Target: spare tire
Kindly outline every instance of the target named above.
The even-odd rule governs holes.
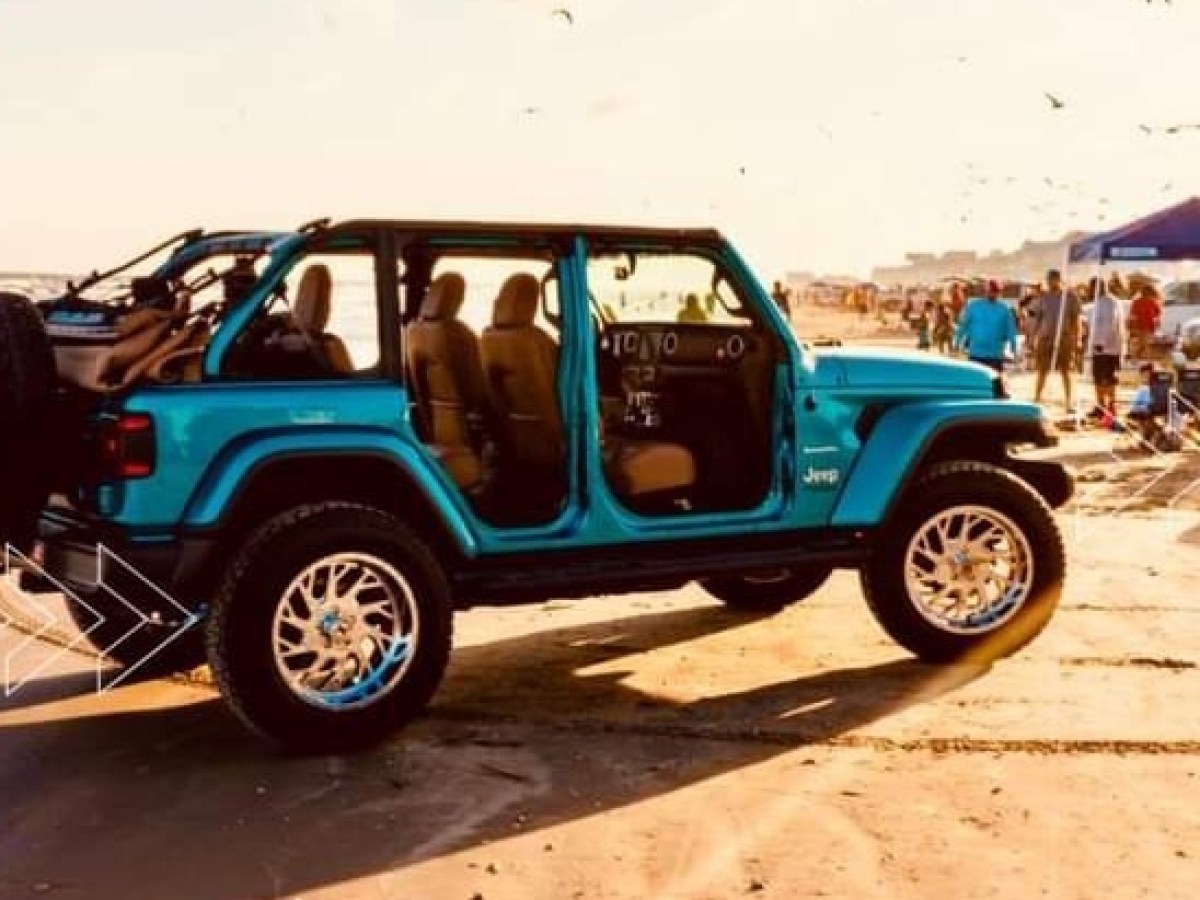
[[[40,313],[29,299],[19,294],[0,292],[0,548],[7,544],[26,551],[35,537],[38,516],[47,499],[53,476],[49,444],[56,377],[53,352]]]

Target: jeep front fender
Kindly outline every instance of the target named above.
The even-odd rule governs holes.
[[[1013,444],[1053,445],[1055,439],[1049,434],[1040,406],[1008,400],[958,400],[905,404],[886,411],[871,428],[836,503],[830,525],[842,527],[872,526],[885,522],[892,507],[926,462],[933,457],[996,460],[1003,458],[1006,447]]]

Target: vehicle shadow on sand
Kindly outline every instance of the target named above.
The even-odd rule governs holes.
[[[197,691],[155,684],[131,686],[80,715],[0,728],[0,896],[44,896],[48,885],[94,896],[209,898],[279,896],[399,871],[411,865],[634,804],[846,733],[909,706],[933,699],[979,677],[983,667],[936,668],[905,661],[830,671],[688,702],[667,700],[626,684],[633,665],[612,666],[624,657],[681,645],[748,624],[748,618],[708,606],[552,630],[459,649],[429,717],[377,750],[354,757],[285,758],[249,739],[221,702]],[[18,759],[9,758],[5,746],[23,747]]]

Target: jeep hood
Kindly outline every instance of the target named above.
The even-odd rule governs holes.
[[[898,397],[921,395],[926,396],[995,397],[995,372],[977,364],[937,357],[930,354],[912,351],[860,348],[822,348],[813,351],[814,367],[812,374],[814,386],[839,391]]]

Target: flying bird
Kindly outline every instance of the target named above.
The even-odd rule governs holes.
[[[1044,92],[1044,95],[1051,104],[1052,109],[1057,110],[1063,109],[1066,103],[1054,95],[1048,92]]]
[[[553,10],[551,15],[562,18],[568,25],[574,25],[574,19],[573,15],[569,9],[559,7]]]

